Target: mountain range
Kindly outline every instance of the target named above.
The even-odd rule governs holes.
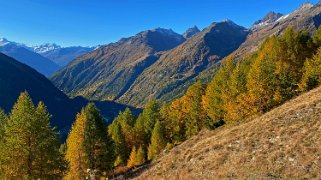
[[[57,87],[73,96],[77,96],[81,95],[93,99],[100,99],[115,100],[122,96],[140,75],[144,70],[156,62],[164,51],[171,49],[184,42],[185,38],[171,30],[158,28],[152,30],[144,31],[130,38],[124,38],[117,42],[99,48],[92,52],[82,56],[76,59],[51,77],[51,79]]]
[[[51,60],[57,64],[62,67],[66,65],[73,60],[78,57],[84,54],[88,53],[96,48],[97,47],[84,47],[80,46],[62,47],[61,46],[54,44],[48,43],[39,46],[35,46],[31,47],[33,51]]]
[[[246,38],[248,31],[244,28],[230,21],[225,21],[218,23],[214,23],[209,27],[187,39],[171,30],[159,28],[142,32],[132,37],[123,39],[117,42],[99,48],[91,53],[81,56],[53,75],[51,79],[56,86],[68,94],[75,96],[83,96],[92,99],[106,99],[136,106],[141,106],[150,98],[160,98],[192,78],[196,76],[205,69],[210,67],[218,61],[237,49]]]
[[[110,100],[138,107],[142,107],[148,99],[155,98],[163,102],[169,101],[182,95],[190,85],[198,80],[208,82],[213,76],[222,59],[230,55],[241,59],[256,51],[258,47],[266,37],[273,35],[280,35],[289,25],[299,30],[306,29],[309,33],[313,33],[317,29],[321,23],[321,2],[314,5],[305,2],[301,7],[290,14],[284,15],[280,13],[270,12],[260,20],[256,22],[249,28],[245,28],[236,24],[230,20],[226,20],[214,23],[200,32],[196,26],[189,29],[182,35],[177,34],[171,30],[161,29],[150,30],[139,33],[132,37],[122,39],[118,42],[100,47],[95,50],[76,59],[56,73],[51,78],[52,82],[60,89],[71,96],[83,96],[90,99],[99,100]]]
[[[90,47],[79,47],[81,46],[73,47],[62,47],[58,45],[54,44],[49,44],[49,43],[38,46],[28,46],[24,44],[11,41],[4,38],[0,38],[0,52],[5,54],[35,69],[42,74],[48,77],[58,70],[63,66],[67,64],[74,59],[79,56],[92,51],[95,47],[88,48]]]

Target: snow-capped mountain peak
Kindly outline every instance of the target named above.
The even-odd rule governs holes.
[[[3,37],[0,37],[0,46],[5,46],[5,45],[13,43],[16,44],[16,43],[10,41]]]
[[[39,53],[43,53],[57,49],[59,49],[62,47],[54,43],[47,43],[45,44],[44,44],[36,46],[32,46],[32,48],[35,52]]]

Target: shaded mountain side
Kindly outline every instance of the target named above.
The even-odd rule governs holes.
[[[149,165],[142,167],[140,171],[147,168],[141,175],[139,171],[129,173],[127,178],[132,178],[136,176],[137,179],[162,178],[168,179],[172,178],[211,179],[214,177],[224,179],[228,178],[237,179],[321,179],[321,173],[320,169],[321,165],[321,86],[294,99],[275,109],[263,115],[252,120],[239,125],[223,127],[212,131],[204,130],[198,135],[172,149],[168,152],[164,152],[161,157]]]
[[[0,52],[14,58],[20,62],[25,64],[33,68],[42,74],[48,77],[49,76],[60,69],[60,66],[59,66],[50,60],[36,53],[29,50],[24,47],[22,47],[13,43],[9,43],[0,47]]]
[[[251,53],[255,52],[260,44],[268,37],[272,35],[280,35],[287,27],[291,26],[298,30],[306,30],[311,33],[312,33],[320,26],[321,22],[321,4],[320,2],[314,5],[307,3],[303,4],[300,8],[295,11],[291,13],[286,15],[280,16],[280,14],[273,13],[269,13],[266,17],[259,21],[258,22],[264,21],[264,23],[259,26],[255,23],[251,28],[252,32],[248,36],[246,40],[234,53],[236,56],[241,57]],[[275,18],[279,17],[278,19]]]
[[[148,67],[157,61],[161,52],[171,49],[182,43],[185,39],[180,35],[170,30],[158,28],[159,29],[150,30],[142,32],[132,37],[122,39],[118,42],[103,46],[92,52],[82,56],[73,61],[64,68],[51,77],[52,82],[60,89],[73,96],[77,96],[80,95],[91,99],[108,100],[113,100],[123,95],[141,73]]]
[[[52,115],[52,124],[60,129],[71,125],[76,113],[79,109],[72,104],[68,97],[55,87],[47,78],[28,66],[21,63],[5,55],[0,53],[0,107],[6,111],[10,111],[13,105],[21,92],[26,91],[28,92],[35,103],[41,100],[45,103],[49,110]]]
[[[13,106],[21,92],[26,91],[28,92],[35,103],[43,101],[52,115],[52,125],[57,127],[64,138],[68,133],[77,113],[89,102],[85,99],[81,98],[70,99],[53,85],[48,79],[33,69],[5,55],[0,53],[0,108],[4,109],[8,113]],[[127,106],[112,102],[106,101],[104,102],[95,102],[106,120],[111,121],[118,115],[119,111],[123,111]],[[129,107],[134,113],[138,114],[141,110],[139,109]]]
[[[171,94],[177,90],[178,94],[185,91],[188,87],[202,71],[209,68],[213,68],[217,62],[238,48],[244,41],[248,33],[246,29],[237,25],[230,21],[222,21],[224,22],[214,23],[203,31],[192,37],[182,44],[175,48],[162,54],[159,59],[142,73],[124,95],[120,97],[117,101],[122,103],[141,107],[150,98],[165,99],[172,100],[173,98]],[[166,95],[166,99],[162,97]]]

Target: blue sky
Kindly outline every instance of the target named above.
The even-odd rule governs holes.
[[[225,19],[230,19],[243,26],[248,27],[255,21],[261,18],[267,13],[272,10],[286,14],[296,9],[307,0],[0,0],[0,36],[6,37],[10,40],[29,44],[56,43],[65,46],[77,45],[88,46],[93,46],[99,44],[105,44],[116,41],[123,37],[128,37],[147,29],[152,29],[157,27],[170,28],[179,33],[183,33],[188,28],[196,24],[201,30],[213,22]],[[319,0],[310,0],[311,3],[317,3]]]

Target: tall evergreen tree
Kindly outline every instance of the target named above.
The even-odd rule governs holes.
[[[132,167],[136,165],[136,161],[137,153],[136,147],[135,146],[133,147],[131,152],[127,163],[127,167]]]
[[[321,46],[321,26],[318,26],[320,27],[316,30],[318,31],[315,31],[312,37],[312,43],[314,44],[314,48],[316,48],[316,49]]]
[[[151,142],[148,148],[148,159],[150,160],[156,158],[166,146],[166,142],[164,136],[163,128],[160,121],[157,121],[154,127],[151,138]]]
[[[228,82],[232,71],[234,67],[234,63],[232,57],[228,57],[224,62],[223,66],[217,73],[209,84],[208,84],[205,95],[203,97],[203,106],[206,111],[208,115],[213,121],[213,122],[217,122],[223,120],[224,118],[225,111],[224,110],[224,102],[222,98],[222,95],[224,92],[228,87]]]
[[[113,160],[113,152],[111,138],[110,140],[105,131],[105,124],[94,104],[90,103],[84,108],[81,111],[77,116],[76,120],[69,135],[67,139],[67,145],[66,158],[69,162],[70,166],[66,179],[84,179],[88,174],[87,170],[95,171],[97,176],[101,175],[111,169]]]
[[[246,92],[246,78],[248,73],[248,69],[250,68],[249,64],[248,59],[246,59],[241,62],[237,63],[230,76],[230,77],[226,91],[223,92],[222,95],[223,102],[225,102],[223,107],[225,112],[224,119],[226,123],[234,123],[242,119],[246,116],[246,113],[243,107],[244,106],[243,102],[245,101],[244,96]]]
[[[127,147],[125,138],[123,134],[121,125],[118,123],[117,123],[113,125],[115,126],[109,126],[108,131],[114,143],[114,151],[116,159],[114,163],[114,166],[124,166],[127,164],[127,160],[129,155],[129,151]]]
[[[85,132],[84,134],[85,138],[84,142],[85,150],[85,156],[89,166],[88,167],[89,169],[98,171],[99,173],[105,172],[111,169],[113,164],[113,148],[111,138],[110,139],[105,130],[106,124],[102,118],[99,112],[93,103],[89,103],[85,108],[86,117]]]
[[[143,111],[138,117],[134,126],[134,131],[136,135],[134,136],[136,141],[135,146],[143,146],[143,148],[147,148],[147,147],[150,142],[151,135],[155,124],[158,119],[159,121],[161,117],[160,114],[160,110],[159,105],[156,100],[152,99],[147,102],[147,103],[144,110]]]
[[[135,165],[140,165],[144,163],[146,158],[145,157],[146,155],[144,150],[142,146],[141,145],[137,151]]]
[[[4,132],[5,128],[8,118],[4,111],[1,108],[0,110],[0,149],[2,149],[3,149],[4,137]],[[0,151],[0,179],[1,179],[3,170],[2,169],[2,164],[1,160],[3,160],[3,158],[1,158],[2,157],[4,156],[1,154],[1,150]]]
[[[135,139],[135,145],[140,146],[144,146],[142,147],[147,148],[149,139],[147,137],[147,133],[145,131],[144,119],[141,113],[138,117],[134,126],[134,136],[133,136]]]
[[[164,126],[164,131],[165,137],[171,145],[174,145],[185,140],[185,136],[186,128],[185,129],[186,122],[185,124],[186,115],[184,111],[183,110],[183,104],[181,99],[178,99],[168,104],[164,104],[162,107],[160,112]]]
[[[65,178],[66,179],[83,179],[86,177],[87,167],[89,166],[87,161],[86,160],[85,148],[84,146],[85,138],[84,133],[85,135],[85,130],[86,118],[85,109],[82,109],[80,113],[77,114],[76,119],[73,125],[69,134],[66,142],[67,146],[66,155],[66,159],[69,163],[69,170]]]
[[[305,63],[303,70],[303,75],[302,79],[300,83],[300,88],[302,91],[309,90],[316,87],[316,86],[320,85],[321,81],[321,74],[320,70],[321,66],[321,48],[319,48],[319,49],[315,55],[311,59],[307,59],[307,60]]]
[[[205,111],[202,106],[202,97],[205,93],[205,87],[201,82],[197,82],[188,89],[186,94],[185,95],[182,99],[183,99],[186,112],[186,117],[185,124],[186,130],[185,134],[186,138],[190,138],[191,136],[195,135],[206,125],[207,121],[207,115]]]
[[[142,117],[144,120],[144,125],[145,131],[147,135],[148,138],[150,138],[156,121],[160,119],[160,110],[158,102],[154,99],[152,99],[148,101],[143,112],[142,113]]]
[[[66,166],[62,156],[59,151],[59,145],[56,132],[50,126],[50,116],[44,104],[40,102],[37,108],[34,105],[28,93],[24,92],[19,97],[11,112],[8,122],[5,125],[3,136],[3,141],[1,150],[1,162],[2,174],[4,179],[23,179],[27,178],[32,179],[59,179],[64,173],[64,169]]]
[[[1,109],[0,110],[0,144],[1,146],[1,142],[3,139],[4,128],[7,122],[7,118],[8,118],[4,111]]]
[[[273,45],[276,41],[276,37],[272,37],[267,40],[264,43],[258,54],[258,58],[252,64],[247,77],[247,85],[246,85],[248,92],[248,96],[246,97],[248,100],[248,106],[247,108],[251,115],[253,115],[264,112],[268,110],[275,105],[273,99],[275,91],[277,90],[276,85],[276,67],[272,52],[269,49],[273,49]]]
[[[127,148],[130,149],[134,146],[136,146],[137,141],[134,134],[135,132],[134,133],[135,118],[129,108],[126,108],[124,112],[120,112],[118,116],[119,117],[116,117],[112,124],[112,125],[118,123],[121,125],[123,135],[124,135],[126,143]]]

